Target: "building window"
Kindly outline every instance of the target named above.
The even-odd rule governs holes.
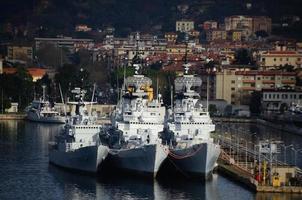
[[[261,77],[257,77],[257,80],[261,80]]]
[[[282,58],[280,58],[280,61],[282,61]]]
[[[231,88],[232,91],[236,90],[234,89],[236,88]]]
[[[273,60],[275,63],[276,59],[276,58],[274,58]]]
[[[234,84],[235,84],[235,80],[232,80],[231,83]]]

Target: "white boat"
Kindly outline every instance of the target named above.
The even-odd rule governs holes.
[[[169,110],[170,114],[167,121],[167,128],[170,139],[165,142],[170,143],[170,149],[169,158],[176,168],[183,173],[191,177],[204,177],[208,178],[211,173],[220,154],[220,146],[214,143],[210,135],[215,129],[215,127],[206,108],[204,108],[200,101],[200,96],[194,89],[192,90],[193,87],[200,87],[202,83],[201,78],[187,73],[191,64],[185,64],[185,74],[182,76],[175,79],[175,88],[176,98],[173,107]]]
[[[125,82],[126,89],[113,114],[112,121],[112,126],[103,129],[102,135],[103,141],[111,148],[107,158],[109,167],[153,176],[154,178],[156,176],[163,162],[166,158],[169,150],[163,145],[161,140],[158,136],[159,132],[163,131],[165,116],[165,108],[159,94],[156,99],[153,99],[153,90],[151,87],[153,81],[149,78],[138,74],[139,64],[134,64],[136,71],[136,75],[127,78]]]
[[[26,108],[27,118],[28,120],[36,122],[51,123],[65,123],[66,118],[65,117],[65,116],[61,114],[57,111],[55,109],[47,99],[46,101],[45,94],[45,87],[44,85],[42,86],[43,90],[43,97],[39,100],[34,100],[29,107]]]
[[[86,108],[87,103],[83,101],[84,96],[85,92],[79,88],[72,91],[80,96],[80,102],[69,103],[76,105],[76,115],[69,118],[68,122],[66,123],[62,132],[56,137],[56,141],[50,144],[49,162],[58,166],[74,170],[79,170],[84,172],[95,173],[98,171],[98,168],[107,155],[109,150],[107,146],[100,145],[99,131],[100,132],[102,125],[96,124],[96,117],[89,114]]]

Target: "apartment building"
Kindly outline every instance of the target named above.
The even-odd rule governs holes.
[[[249,29],[252,33],[254,33],[258,31],[264,31],[270,34],[271,32],[272,23],[271,18],[264,16],[244,16],[236,15],[234,16],[226,17],[225,20],[225,28],[227,31],[234,30],[238,29],[245,28]]]
[[[296,72],[268,71],[263,71],[251,70],[247,68],[226,68],[216,73],[216,99],[225,99],[228,103],[237,104],[247,103],[249,97],[252,92],[256,91],[260,91],[263,89],[274,89],[286,87],[290,88],[294,88],[296,84]]]
[[[187,32],[193,30],[194,30],[194,21],[188,20],[179,20],[181,21],[176,21],[176,31],[183,32]]]
[[[178,35],[176,33],[172,32],[168,32],[164,34],[166,35],[164,36],[167,42],[170,43],[175,43],[178,37]]]
[[[227,38],[227,32],[225,30],[221,29],[214,29],[216,30],[211,30],[207,31],[206,36],[207,41],[217,41],[226,40]]]
[[[210,21],[205,21],[203,24],[203,29],[206,30],[217,29],[218,27],[218,22],[217,21],[209,20]]]
[[[35,38],[35,49],[38,50],[44,45],[47,44],[51,44],[58,48],[66,48],[71,53],[73,53],[77,51],[82,48],[84,48],[86,49],[94,46],[94,43],[92,39],[80,39],[69,37],[60,37],[56,38]]]
[[[290,65],[294,66],[296,68],[301,68],[302,64],[302,53],[294,50],[287,50],[285,46],[283,47],[276,47],[276,49],[271,51],[261,52],[259,56],[260,59],[259,62],[260,65],[266,67],[277,67],[281,66]]]
[[[239,29],[237,28],[246,28],[244,27],[251,29],[249,30],[253,30],[253,18],[249,16],[230,16],[225,18],[225,28],[227,31]]]
[[[21,61],[32,60],[33,58],[33,50],[32,46],[26,46],[12,45],[7,47],[7,56],[9,60],[23,60]]]
[[[268,111],[272,111],[276,112],[280,111],[280,109],[282,105],[288,108],[293,103],[301,103],[302,99],[302,91],[294,90],[290,89],[286,89],[282,88],[284,89],[274,89],[262,90],[262,106],[264,110]]]
[[[167,45],[166,51],[167,53],[167,55],[185,55],[186,51],[187,53],[188,54],[192,54],[193,50],[192,52],[192,48],[186,47],[187,46],[183,44],[180,44],[176,45]]]

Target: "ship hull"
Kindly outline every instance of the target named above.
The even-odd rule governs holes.
[[[219,145],[212,143],[202,143],[196,144],[190,147],[181,149],[170,149],[169,160],[172,164],[171,166],[174,167],[174,170],[182,174],[191,178],[199,178],[206,179],[210,178],[215,165],[220,153],[220,149]]]
[[[108,157],[107,156],[108,162],[107,169],[118,169],[121,171],[126,171],[143,175],[149,176],[156,177],[157,174],[163,162],[167,157],[168,153],[168,149],[163,146],[164,145],[158,144],[152,144],[150,145],[144,145],[143,147],[128,149],[110,150]]]
[[[64,123],[66,122],[66,118],[62,116],[54,116],[46,117],[42,117],[35,113],[29,112],[27,114],[27,119],[34,122],[49,123]]]
[[[90,146],[81,148],[73,151],[65,152],[59,151],[55,149],[51,150],[49,154],[49,162],[54,165],[72,170],[76,170],[89,173],[96,173],[98,169],[98,168],[106,158],[108,154],[109,150],[106,146],[101,145],[99,146]]]

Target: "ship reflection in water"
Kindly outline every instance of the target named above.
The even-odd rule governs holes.
[[[189,199],[209,199],[214,200],[223,199],[227,196],[223,194],[220,194],[217,189],[218,185],[218,176],[214,175],[213,179],[207,183],[205,182],[186,180],[181,181],[171,180],[157,180],[147,179],[140,177],[136,177],[125,175],[119,175],[102,177],[96,178],[83,175],[78,175],[76,176],[72,173],[58,168],[54,166],[50,166],[49,169],[50,172],[60,184],[62,188],[65,188],[64,197],[67,199],[156,199],[160,200],[175,199],[179,199],[184,200]],[[225,179],[220,177],[219,177],[219,179]]]
[[[48,164],[48,142],[53,140],[56,134],[61,127],[57,125],[31,123],[23,121],[0,121],[0,199],[54,199],[58,200],[63,199],[100,199],[105,200],[118,199],[155,199],[164,200],[169,199],[186,200],[193,199],[222,200],[250,200],[254,199],[261,200],[295,200],[302,199],[302,195],[280,194],[256,194],[243,187],[237,183],[219,175],[214,174],[212,179],[206,182],[195,181],[183,179],[172,179],[168,176],[159,180],[154,180],[140,178],[132,176],[119,175],[95,178],[90,176],[82,175],[76,172],[67,171]],[[299,140],[299,136],[291,136],[292,141]]]

